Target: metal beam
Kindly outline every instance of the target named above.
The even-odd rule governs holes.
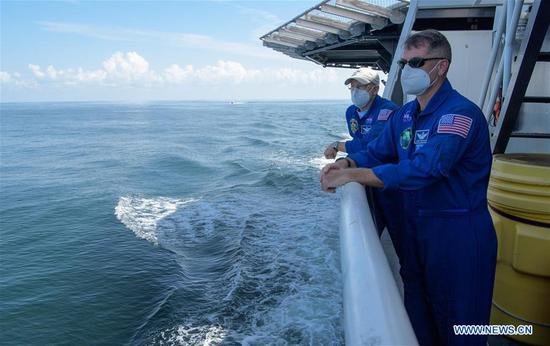
[[[309,14],[307,15],[306,15],[305,19],[311,21],[328,26],[329,26],[345,31],[347,31],[350,25],[350,23],[348,23],[331,19],[326,17],[324,17],[317,15]]]
[[[395,24],[402,24],[405,19],[405,14],[398,10],[394,10],[384,7],[375,5],[358,0],[336,0],[336,4],[338,5],[360,10],[365,11],[371,14],[384,17],[388,19]]]
[[[283,41],[283,40],[273,38],[269,38],[268,37],[261,39],[265,42],[267,42],[285,46],[297,48],[301,46],[301,44],[297,44]]]
[[[303,35],[311,37],[318,39],[322,39],[324,37],[325,33],[320,31],[307,29],[297,26],[288,26],[285,28],[281,30],[287,30],[294,33]]]
[[[260,39],[263,39],[282,28],[294,22],[306,14],[314,10],[318,9],[319,5],[329,2],[331,0],[324,0],[319,3],[320,4],[315,5],[301,13],[295,17],[281,25],[262,36]]]
[[[296,39],[283,36],[278,33],[275,33],[271,35],[271,38],[277,40],[293,44],[300,46],[304,45],[306,42],[306,40],[300,39]]]
[[[323,12],[351,19],[365,23],[369,24],[376,30],[380,29],[386,26],[387,20],[383,18],[365,14],[360,12],[355,11],[342,7],[335,6],[327,4],[320,5],[320,10]]]
[[[334,27],[319,23],[304,19],[297,19],[296,22],[297,25],[312,29],[334,34],[339,35],[342,31],[343,30]]]
[[[303,40],[312,42],[316,42],[317,39],[310,36],[305,35],[288,31],[284,29],[280,29],[277,34],[282,37],[285,37],[298,40]]]
[[[417,0],[411,0],[406,17],[405,21],[402,28],[401,33],[396,49],[394,56],[394,61],[397,61],[402,55],[404,51],[404,43],[411,31],[413,27],[415,21],[417,10],[418,3]],[[388,76],[387,82],[384,90],[383,97],[390,99],[395,102],[399,105],[403,104],[403,100],[396,100],[395,90],[395,86],[398,82],[399,71],[400,71],[398,64],[392,64],[390,67],[390,72]],[[404,94],[403,96],[400,91],[396,93],[403,98]]]

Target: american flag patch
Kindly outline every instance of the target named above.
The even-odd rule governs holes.
[[[456,134],[464,138],[466,138],[469,132],[472,123],[472,119],[466,116],[455,114],[446,114],[441,117],[438,124],[437,133],[441,133]]]
[[[384,121],[388,120],[389,117],[393,111],[394,110],[388,109],[383,109],[379,112],[377,120]]]

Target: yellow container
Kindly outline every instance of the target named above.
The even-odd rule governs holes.
[[[536,345],[550,345],[550,155],[528,154],[505,154],[494,156],[488,195],[489,204],[496,231],[499,244],[498,248],[496,273],[491,320],[491,324],[514,325],[533,325],[533,335],[509,336],[515,340]]]

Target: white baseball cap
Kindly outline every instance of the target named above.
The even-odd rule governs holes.
[[[355,80],[364,85],[372,83],[378,86],[380,82],[379,76],[377,72],[370,68],[366,67],[364,68],[360,68],[355,71],[345,82],[345,85],[349,84],[353,80]]]

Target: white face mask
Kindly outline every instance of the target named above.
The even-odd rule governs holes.
[[[430,81],[430,75],[433,71],[439,64],[443,60],[440,60],[428,73],[421,68],[413,68],[408,65],[409,64],[405,65],[401,73],[401,81],[403,92],[410,95],[421,95],[425,93],[427,89],[433,85],[439,76],[434,79],[434,81]]]
[[[356,107],[361,108],[365,106],[370,100],[370,95],[367,91],[355,88],[351,88],[351,100],[352,102]]]

